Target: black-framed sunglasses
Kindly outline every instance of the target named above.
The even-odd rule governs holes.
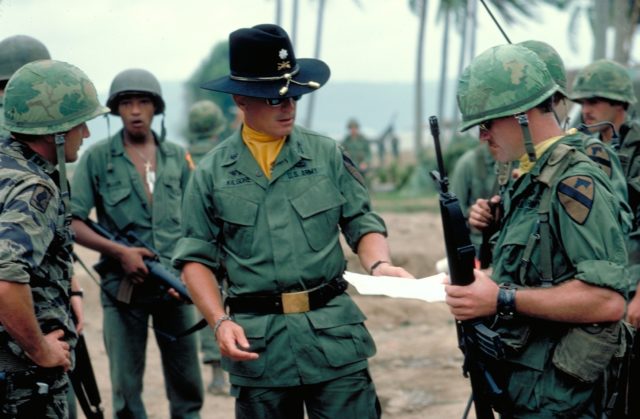
[[[266,104],[272,107],[278,107],[280,106],[291,99],[296,102],[300,100],[301,96],[292,96],[294,97],[282,98],[269,98],[265,99]]]
[[[491,128],[493,124],[493,120],[486,120],[479,124],[479,129],[482,131],[489,131]]]

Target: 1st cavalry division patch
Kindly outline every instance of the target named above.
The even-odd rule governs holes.
[[[586,147],[585,152],[589,158],[599,166],[606,174],[610,179],[611,177],[612,170],[611,166],[612,166],[609,154],[605,148],[604,144],[591,144]]]
[[[573,176],[567,178],[560,182],[557,188],[557,192],[558,198],[564,209],[571,218],[576,222],[583,225],[589,214],[593,204],[594,191],[595,187],[593,180],[588,176]]]
[[[30,199],[30,205],[38,210],[43,213],[45,212],[47,208],[52,197],[53,197],[51,191],[46,187],[42,185],[37,185],[34,190]]]
[[[359,170],[355,164],[344,150],[343,150],[342,154],[343,158],[343,163],[347,170],[358,182],[366,187],[365,180]]]

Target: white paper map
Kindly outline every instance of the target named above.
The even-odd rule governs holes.
[[[443,281],[445,274],[441,273],[428,277],[417,279],[411,279],[396,277],[364,275],[346,271],[344,275],[344,279],[354,286],[359,293],[363,295],[383,295],[395,298],[404,298],[419,299],[428,302],[437,302],[445,300],[444,286]]]

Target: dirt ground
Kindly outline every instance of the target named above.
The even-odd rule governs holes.
[[[348,291],[367,316],[367,324],[377,344],[377,355],[370,360],[371,371],[384,411],[384,417],[398,419],[457,418],[462,416],[470,390],[469,381],[461,375],[462,355],[457,347],[454,323],[444,303],[428,303],[417,300],[358,295],[354,288]],[[442,232],[439,215],[422,212],[413,214],[382,213],[389,229],[389,240],[394,263],[405,267],[417,277],[435,274],[435,261],[443,257]],[[102,398],[106,418],[112,417],[110,382],[108,372],[108,362],[102,339],[102,312],[99,301],[99,288],[80,267],[76,265],[76,273],[85,291],[85,334]],[[155,341],[150,333],[143,395],[149,418],[169,418],[168,403],[165,394],[159,355]],[[203,419],[210,418],[222,419],[234,417],[233,410],[234,401],[232,397],[207,394],[201,415]],[[77,245],[76,250],[88,265],[93,265],[98,255]],[[355,256],[349,255],[349,269],[361,273]],[[203,369],[205,385],[211,378],[209,369]]]

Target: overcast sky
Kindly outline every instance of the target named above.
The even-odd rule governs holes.
[[[186,80],[216,43],[227,39],[229,33],[235,29],[274,21],[275,0],[0,0],[0,38],[21,33],[34,36],[46,44],[54,58],[72,63],[84,70],[95,83],[99,91],[106,91],[113,77],[123,69],[135,67],[147,68],[161,80]],[[331,66],[333,80],[390,81],[411,82],[415,76],[415,53],[418,25],[417,17],[409,12],[407,0],[360,0],[361,8],[352,0],[327,0],[321,58]],[[562,54],[566,65],[571,68],[582,66],[590,61],[591,39],[585,22],[578,33],[583,47],[579,53],[572,53],[568,46],[566,29],[568,16],[541,5],[538,21],[523,21],[515,26],[504,26],[513,43],[534,38],[550,43]],[[300,0],[300,17],[296,53],[298,57],[312,57],[315,39],[317,0]],[[425,78],[438,79],[442,28],[435,24],[435,7],[439,1],[431,0],[428,19]],[[505,41],[480,4],[477,52]],[[452,34],[450,74],[454,77],[459,41],[458,34]],[[284,0],[283,26],[289,31],[291,1]],[[636,62],[640,59],[640,47],[636,41],[633,55]]]

